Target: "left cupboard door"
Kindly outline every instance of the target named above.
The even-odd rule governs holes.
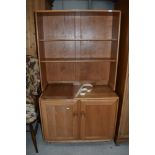
[[[70,140],[74,140],[78,139],[78,116],[78,106],[77,101],[64,99],[65,100],[40,100],[40,111],[42,126],[42,130],[44,138],[47,141],[57,141]]]

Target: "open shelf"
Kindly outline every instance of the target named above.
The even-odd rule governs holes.
[[[99,82],[105,85],[113,84],[116,72],[115,73],[116,70],[115,65],[116,67],[116,62],[106,61],[94,61],[84,62],[86,61],[80,62],[70,62],[64,61],[66,62],[42,62],[40,63],[41,69],[41,78],[45,80],[43,80],[44,84],[49,83],[53,81],[61,82],[62,81],[67,81],[65,82],[74,81],[87,82],[94,81]]]
[[[108,58],[76,58],[78,59],[70,58],[62,59],[58,58],[52,59],[54,58],[44,58],[46,59],[41,59],[41,62],[47,63],[50,62],[101,62],[105,61],[112,62],[116,62],[116,59]]]
[[[62,99],[60,98],[66,99],[70,99],[74,98],[74,89],[75,89],[74,85],[70,83],[66,84],[65,83],[63,84],[57,83],[53,84],[55,83],[51,84],[48,84],[44,91],[42,95],[43,98],[48,99],[53,99],[51,98],[56,99]]]
[[[44,91],[42,95],[42,98],[47,99],[69,99],[90,98],[107,98],[116,97],[116,95],[114,91],[108,86],[104,85],[94,85],[92,90],[91,92],[87,92],[85,96],[81,96],[80,93],[76,98],[76,95],[79,90],[81,85],[76,85],[69,83],[54,83],[52,84],[48,84]]]
[[[120,11],[116,11],[90,10],[92,11],[84,10],[70,10],[66,11],[39,11],[35,13],[36,19],[37,41],[39,60],[41,71],[42,92],[49,82],[69,82],[71,81],[88,82],[94,81],[103,85],[108,85],[113,90],[115,90],[116,82],[117,71],[118,57],[119,44],[120,22]]]
[[[87,92],[86,95],[83,96],[79,95],[75,98],[81,99],[79,98],[86,99],[90,99],[95,98],[95,99],[99,98],[97,99],[106,98],[110,98],[117,97],[116,93],[108,86],[106,85],[94,85],[92,91],[91,92]]]

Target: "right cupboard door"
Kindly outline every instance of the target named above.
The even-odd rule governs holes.
[[[114,136],[116,119],[117,109],[118,99],[107,99],[105,100],[82,100],[81,103],[81,138],[87,140],[109,140],[113,139]]]

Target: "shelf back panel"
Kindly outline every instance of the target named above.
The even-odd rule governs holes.
[[[46,67],[47,73],[46,71],[47,76],[47,80],[48,82],[53,81],[75,81],[75,63],[73,62],[56,62],[52,63],[46,63]]]
[[[77,58],[110,58],[111,56],[111,41],[81,41],[80,44],[80,48],[79,52],[78,50],[76,54]]]
[[[75,18],[74,13],[63,13],[59,14],[53,14],[50,16],[44,16],[43,19],[43,24],[44,38],[45,40],[56,39],[60,39],[64,38],[69,39],[74,39],[75,37]]]
[[[75,58],[75,41],[54,41],[50,42],[45,42],[44,44],[45,48],[44,46],[45,50],[45,57],[43,58]]]
[[[79,62],[81,63],[76,63],[76,70],[77,76],[76,74],[76,79],[80,81],[102,81],[104,85],[108,84],[109,76],[110,66],[110,62]]]
[[[41,59],[55,58],[84,58],[88,59],[97,58],[111,58],[111,41],[74,41],[53,41],[51,42],[40,42],[40,55]],[[79,47],[75,47],[78,45],[79,45]],[[79,49],[79,50],[76,49],[80,48]]]
[[[113,16],[104,16],[103,14],[97,13],[96,14],[90,13],[81,13],[80,16],[80,24],[81,38],[84,39],[112,39],[112,28]]]

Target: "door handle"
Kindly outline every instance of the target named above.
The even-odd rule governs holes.
[[[84,116],[85,118],[86,114],[84,111],[83,111],[81,111],[81,116]]]
[[[73,116],[75,117],[78,116],[78,112],[73,112]]]

